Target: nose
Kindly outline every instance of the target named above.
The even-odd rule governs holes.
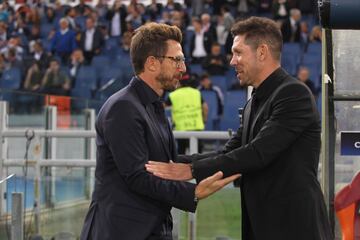
[[[231,60],[230,61],[230,65],[234,67],[235,65],[236,67],[237,61],[237,60],[234,54],[233,53]]]
[[[178,70],[181,72],[186,72],[186,65],[184,61],[180,61],[178,64]]]

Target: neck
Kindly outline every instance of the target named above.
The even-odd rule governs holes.
[[[253,85],[253,86],[255,89],[259,87],[262,83],[264,81],[277,69],[281,66],[280,65],[279,63],[268,64],[267,66],[263,71],[259,73],[258,80]]]
[[[158,96],[162,96],[164,91],[159,85],[159,84],[154,77],[148,75],[144,73],[142,73],[137,76],[142,80],[156,92]]]

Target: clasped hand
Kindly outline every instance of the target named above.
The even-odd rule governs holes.
[[[189,180],[193,178],[190,164],[179,163],[175,163],[171,161],[169,163],[150,161],[145,166],[147,171],[161,178],[170,180],[185,181]],[[222,188],[229,183],[240,177],[240,174],[236,174],[223,179],[223,174],[220,170],[213,175],[207,178],[202,180],[197,186],[195,190],[195,195],[198,199],[202,199],[207,197],[216,192]]]

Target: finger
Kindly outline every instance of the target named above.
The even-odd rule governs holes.
[[[223,177],[223,173],[220,171],[217,172],[211,176],[207,178],[202,181],[204,184],[209,185],[219,180]]]
[[[157,166],[146,164],[145,166],[147,171],[153,171],[168,172],[172,172],[170,168],[169,170],[169,166],[165,166],[157,165]]]
[[[153,165],[168,165],[168,163],[163,162],[151,161],[152,160],[148,161],[148,164]]]
[[[241,176],[241,174],[237,174],[230,176],[226,178],[219,180],[219,182],[218,183],[223,186],[227,185],[228,183],[232,182]]]
[[[175,176],[171,174],[156,172],[155,172],[152,174],[163,179],[170,180],[180,180],[182,179],[177,179],[176,176]]]

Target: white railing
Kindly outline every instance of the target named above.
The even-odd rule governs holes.
[[[55,130],[33,129],[8,129],[6,122],[8,118],[7,111],[7,104],[0,101],[0,180],[4,175],[4,169],[9,167],[20,166],[26,166],[35,168],[35,180],[34,195],[36,204],[34,209],[35,215],[35,231],[38,235],[40,231],[40,199],[41,167],[78,167],[93,168],[96,166],[95,153],[95,141],[93,141],[96,136],[96,132],[94,131],[95,117],[94,109],[89,111],[90,120],[87,125],[89,130]],[[88,140],[87,149],[86,159],[55,159],[56,148],[54,142],[57,138],[84,138]],[[10,138],[20,138],[33,139],[36,143],[34,148],[38,148],[31,160],[17,159],[10,159],[6,158],[6,143],[5,139]],[[189,149],[189,154],[197,153],[199,139],[220,140],[224,140],[229,139],[231,132],[213,131],[194,131],[180,132],[174,131],[175,138],[182,139],[186,138],[190,140]],[[189,214],[189,230],[187,239],[193,240],[196,239],[196,214]],[[56,108],[52,106],[48,113],[50,121],[50,129],[56,129]],[[50,144],[45,144],[47,149],[44,149],[49,158],[46,159],[41,156],[42,154],[40,140],[43,138],[50,141]],[[178,219],[174,219],[174,235],[176,240],[178,238],[180,226]],[[4,212],[5,204],[2,198],[0,198],[0,218]],[[2,197],[5,188],[0,185],[0,192]],[[88,185],[93,186],[93,183],[88,183]],[[94,177],[88,179],[93,181]],[[174,215],[179,216],[176,212]],[[92,176],[94,175],[92,170]]]

